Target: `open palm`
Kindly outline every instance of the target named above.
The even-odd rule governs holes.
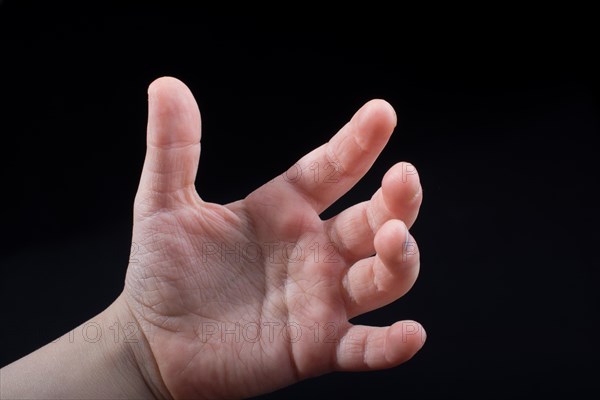
[[[325,222],[318,215],[345,193],[368,171],[390,136],[396,123],[392,107],[381,99],[368,102],[328,143],[314,150],[289,169],[242,200],[223,206],[203,201],[196,192],[194,184],[200,153],[200,114],[191,92],[175,78],[160,78],[149,87],[148,149],[135,205],[133,241],[135,253],[129,266],[123,298],[139,323],[150,350],[146,360],[158,369],[162,386],[174,397],[190,398],[251,396],[273,390],[305,378],[335,370],[355,371],[392,367],[409,359],[420,349],[425,338],[423,328],[414,321],[403,321],[388,327],[354,326],[347,320],[396,300],[410,289],[418,274],[419,255],[408,229],[417,216],[422,196],[418,175],[411,164],[400,163],[388,170],[381,187],[370,200],[351,207]]]

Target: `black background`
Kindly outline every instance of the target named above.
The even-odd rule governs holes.
[[[323,215],[327,218],[349,205],[371,197],[386,170],[399,160],[411,161],[419,169],[425,196],[419,219],[412,230],[420,246],[422,267],[419,281],[404,299],[356,320],[381,326],[408,317],[424,323],[429,341],[412,361],[392,370],[367,373],[338,373],[309,380],[269,395],[265,398],[394,395],[405,398],[481,398],[545,394],[573,395],[598,388],[598,208],[596,162],[599,119],[594,57],[598,49],[590,10],[436,8],[392,10],[375,3],[327,14],[322,9],[296,5],[283,9],[213,11],[146,3],[135,8],[101,6],[58,10],[53,6],[6,2],[0,6],[0,128],[2,156],[1,325],[1,365],[6,365],[52,340],[104,309],[121,291],[129,252],[132,206],[145,151],[146,87],[156,77],[170,74],[183,80],[195,94],[203,116],[202,156],[196,185],[203,199],[216,202],[234,201],[285,169],[306,152],[326,141],[365,101],[376,97],[388,100],[399,114],[397,131],[373,169],[358,186]]]

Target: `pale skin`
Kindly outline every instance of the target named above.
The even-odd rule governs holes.
[[[394,367],[410,359],[424,344],[425,332],[417,322],[406,320],[382,328],[350,324],[349,319],[393,302],[409,290],[417,278],[420,258],[414,240],[407,231],[416,219],[422,198],[422,189],[414,166],[406,163],[395,164],[383,177],[381,188],[369,200],[350,207],[331,219],[321,220],[320,214],[350,189],[367,172],[385,146],[396,124],[396,114],[384,100],[373,100],[364,105],[330,141],[303,157],[288,170],[241,200],[224,206],[204,201],[196,191],[195,180],[200,157],[201,119],[192,92],[177,79],[165,77],[150,84],[146,158],[134,206],[133,244],[136,251],[129,264],[123,292],[104,312],[64,337],[1,369],[1,398],[241,398],[268,392],[330,371],[363,371]],[[315,165],[328,170],[315,175]]]

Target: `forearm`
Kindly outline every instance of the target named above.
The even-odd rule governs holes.
[[[0,398],[6,399],[21,398],[67,399],[102,398],[153,398],[160,394],[155,389],[149,386],[140,371],[135,346],[147,346],[135,321],[116,302],[100,314],[49,344],[1,369],[0,374]]]

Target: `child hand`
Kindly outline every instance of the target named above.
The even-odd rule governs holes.
[[[127,271],[125,290],[116,304],[130,311],[148,342],[136,350],[136,359],[157,395],[188,398],[252,396],[291,384],[301,379],[333,371],[353,371],[389,368],[409,360],[422,346],[426,337],[422,327],[414,321],[401,321],[387,327],[354,326],[348,319],[388,304],[405,294],[417,279],[420,258],[415,243],[407,231],[416,218],[422,198],[420,182],[412,164],[398,163],[387,172],[380,188],[370,200],[353,206],[325,222],[318,216],[359,181],[369,169],[389,139],[397,120],[391,105],[379,99],[368,103],[327,143],[314,150],[287,171],[241,200],[224,206],[201,200],[194,186],[200,154],[200,116],[194,97],[186,86],[174,78],[160,78],[149,87],[149,114],[146,158],[135,202],[133,240],[137,252]]]

